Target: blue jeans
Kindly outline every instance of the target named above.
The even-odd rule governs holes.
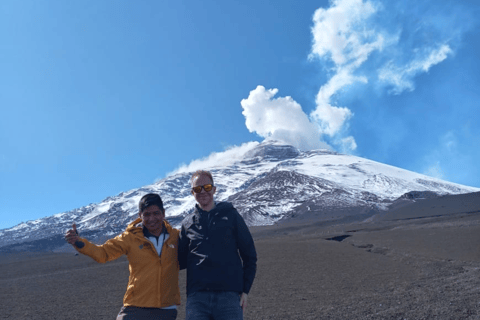
[[[236,292],[226,291],[201,291],[199,292],[193,292],[187,296],[186,311],[186,320],[243,320],[243,311],[240,305],[240,294]]]

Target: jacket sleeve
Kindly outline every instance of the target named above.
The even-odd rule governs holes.
[[[187,261],[189,246],[189,238],[187,237],[185,227],[183,222],[181,228],[179,235],[178,255],[178,259],[180,268],[180,270],[187,268]]]
[[[252,286],[255,277],[257,264],[257,256],[255,247],[253,239],[249,230],[242,216],[238,212],[235,208],[233,208],[236,221],[237,240],[239,252],[241,258],[243,263],[243,292],[248,294]]]
[[[80,240],[85,245],[81,248],[76,247],[77,251],[92,258],[96,261],[100,263],[104,263],[108,261],[114,260],[127,253],[128,249],[128,243],[125,239],[126,235],[123,233],[112,239],[107,240],[103,245],[96,245],[81,237]]]

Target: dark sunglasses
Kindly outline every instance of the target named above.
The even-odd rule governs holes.
[[[192,191],[196,193],[201,193],[202,188],[207,192],[211,191],[212,190],[214,186],[211,184],[205,184],[207,185],[192,187]]]

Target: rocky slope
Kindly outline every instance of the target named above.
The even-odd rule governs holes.
[[[480,189],[447,182],[409,171],[355,156],[340,154],[327,150],[301,151],[293,147],[274,141],[268,141],[260,144],[246,153],[241,160],[229,165],[218,165],[213,168],[208,168],[213,174],[217,188],[217,201],[232,201],[249,225],[268,225],[287,220],[309,217],[310,219],[323,220],[342,219],[346,217],[364,218],[386,210],[393,203],[413,201],[424,196],[432,197],[448,194],[459,194],[480,191]],[[152,192],[159,193],[164,201],[167,217],[174,226],[178,226],[185,215],[191,212],[194,205],[194,200],[190,193],[189,179],[192,172],[184,172],[171,175],[151,185],[121,193],[115,196],[109,197],[100,202],[48,217],[22,223],[12,228],[0,230],[0,251],[10,250],[17,251],[54,250],[63,245],[63,234],[75,221],[82,235],[98,242],[121,232],[138,214],[137,203],[144,194]]]

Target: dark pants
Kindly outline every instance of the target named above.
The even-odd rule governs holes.
[[[177,309],[145,308],[136,307],[132,306],[122,307],[116,319],[117,320],[175,320],[177,316]]]
[[[225,291],[213,292],[209,291],[209,292],[202,291],[192,293],[187,296],[186,311],[186,320],[243,320],[243,311],[240,305],[240,294],[236,292]]]

